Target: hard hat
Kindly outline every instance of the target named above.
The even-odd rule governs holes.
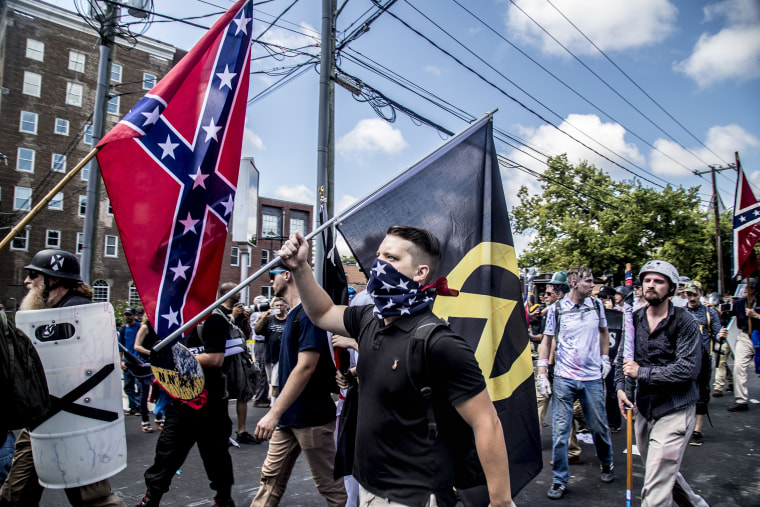
[[[659,260],[653,260],[646,263],[641,269],[639,274],[639,278],[643,283],[644,274],[650,272],[657,273],[662,275],[671,282],[671,291],[673,294],[679,282],[679,274],[676,268],[671,264],[665,261]]]
[[[564,292],[569,292],[569,286],[567,283],[567,270],[563,270],[553,273],[551,280],[547,283],[550,285],[555,285],[562,286]]]
[[[67,251],[56,249],[45,249],[36,253],[30,264],[24,267],[24,269],[37,271],[45,275],[62,279],[68,279],[82,282],[80,274],[80,266],[79,261],[75,255]]]

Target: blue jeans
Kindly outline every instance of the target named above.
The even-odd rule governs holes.
[[[141,402],[139,389],[141,384],[135,377],[129,369],[123,371],[124,387],[124,391],[127,396],[129,409],[139,410]]]
[[[596,453],[602,465],[613,464],[613,455],[609,430],[606,417],[604,381],[602,379],[587,381],[579,381],[555,376],[553,384],[552,404],[553,428],[552,436],[553,444],[553,482],[567,485],[569,478],[568,449],[568,443],[573,421],[573,405],[575,400],[579,399],[587,423],[592,434]]]
[[[0,485],[2,485],[6,478],[10,470],[15,448],[15,435],[9,430],[5,436],[0,435],[3,441],[0,446]]]

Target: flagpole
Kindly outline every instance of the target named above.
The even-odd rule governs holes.
[[[304,240],[309,241],[328,227],[346,218],[357,209],[361,207],[374,195],[380,190],[391,184],[411,169],[442,149],[456,139],[468,134],[475,128],[479,128],[484,121],[492,117],[497,110],[495,109],[469,126],[463,131],[447,140],[445,144],[388,181],[347,208],[339,215],[331,218],[306,236]],[[177,341],[181,335],[199,322],[216,308],[242,290],[253,281],[279,262],[282,258],[278,256],[272,260],[202,311],[153,347],[154,351],[159,351]]]
[[[14,239],[18,234],[52,199],[98,152],[101,148],[97,147],[89,152],[69,173],[65,175],[53,189],[16,225],[0,243],[0,251]]]

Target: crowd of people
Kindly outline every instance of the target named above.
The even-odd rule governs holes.
[[[117,333],[127,416],[139,416],[142,433],[159,432],[152,464],[144,471],[145,491],[137,507],[158,506],[192,447],[197,444],[217,506],[232,506],[233,466],[228,446],[269,443],[252,507],[279,505],[298,456],[304,455],[318,492],[329,506],[453,506],[468,499],[456,496],[457,477],[447,420],[462,421],[455,439],[464,440],[462,428],[471,434],[486,503],[496,506],[513,506],[503,431],[472,348],[431,312],[432,297],[453,295],[443,283],[432,283],[440,254],[438,239],[424,229],[399,225],[389,229],[379,248],[366,289],[351,306],[336,305],[317,283],[308,262],[310,246],[298,232],[280,250],[281,261],[268,272],[275,296],[271,301],[259,295],[248,308],[234,294],[182,339],[204,371],[205,389],[201,400],[175,399],[156,382],[149,367],[151,350],[160,340],[142,308],[126,307]],[[635,440],[645,466],[642,505],[670,505],[674,497],[689,505],[707,505],[679,473],[686,445],[700,446],[710,398],[735,393],[730,412],[748,411],[747,373],[755,354],[751,334],[760,331],[760,315],[755,309],[758,280],[747,279],[745,297],[724,299],[715,294],[704,295],[701,282],[685,278],[668,262],[654,260],[644,265],[632,286],[611,287],[597,284],[591,268],[578,267],[555,273],[529,312],[529,336],[534,346],[536,395],[540,427],[552,426],[552,485],[545,495],[557,501],[569,493],[570,464],[580,461],[579,432],[591,433],[602,484],[615,481],[611,434],[621,430],[628,411],[635,411]],[[90,304],[93,291],[81,279],[77,256],[60,250],[43,250],[25,267],[27,292],[22,311]],[[1,428],[6,437],[0,457],[0,505],[38,505],[43,491],[35,473],[29,431]],[[349,386],[361,386],[353,408],[358,415],[347,438],[366,444],[356,453],[337,437],[337,388]],[[104,479],[65,491],[71,505],[125,505]],[[427,393],[416,385],[407,347],[426,326]],[[728,366],[727,317],[735,315],[738,328],[733,372]],[[352,348],[352,370],[336,371],[332,347]],[[250,432],[245,428],[249,405],[269,409]],[[234,435],[228,400],[235,400],[236,431]],[[229,281],[219,287],[220,298],[235,288]],[[344,459],[339,468],[349,474],[336,473],[336,453]],[[154,403],[152,423],[148,402]]]
[[[670,505],[675,497],[679,505],[708,505],[701,497],[693,492],[679,471],[686,445],[701,446],[704,442],[702,433],[710,398],[734,392],[736,402],[727,411],[739,412],[748,411],[747,371],[755,356],[751,333],[760,334],[760,315],[755,311],[758,280],[749,277],[739,290],[744,296],[723,298],[715,292],[705,296],[701,282],[679,274],[675,267],[662,260],[647,262],[631,285],[614,287],[596,283],[591,268],[581,267],[555,273],[528,313],[530,336],[536,357],[536,392],[540,423],[543,428],[549,403],[552,409],[552,461],[553,483],[546,496],[551,499],[562,499],[568,492],[569,473],[568,464],[579,462],[580,450],[576,436],[579,431],[590,432],[601,469],[600,480],[606,483],[615,480],[610,435],[619,431],[627,410],[636,409],[634,428],[637,444],[646,468],[641,505]],[[739,333],[734,348],[734,371],[728,368],[729,345],[726,324],[734,316]]]

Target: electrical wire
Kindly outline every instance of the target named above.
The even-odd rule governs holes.
[[[655,146],[633,130],[607,112],[603,110],[567,83],[512,42],[462,4],[457,0],[451,0],[457,5],[464,10],[498,37],[570,91],[597,111],[612,121],[622,126],[625,130],[655,151],[679,165],[691,173],[695,171],[679,161],[675,159]],[[438,27],[429,17],[405,0],[407,4],[432,23]],[[450,37],[456,41],[454,37],[447,33],[444,29],[439,27],[443,31]],[[464,47],[458,40],[457,42]],[[479,56],[478,58],[485,63]],[[686,150],[688,149],[682,146]]]
[[[624,76],[638,89],[648,98],[664,113],[687,133],[695,140],[725,164],[728,164],[718,154],[713,151],[703,142],[687,128],[672,115],[621,68],[578,27],[557,7],[549,0],[546,1],[601,54]],[[689,152],[706,165],[709,165],[692,152]],[[673,137],[669,136],[675,142],[680,145]]]

